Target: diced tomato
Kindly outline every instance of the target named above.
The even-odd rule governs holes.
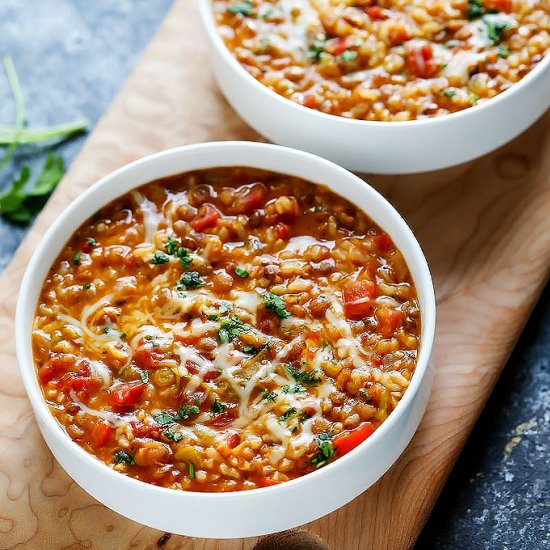
[[[226,441],[227,445],[230,449],[232,449],[236,447],[240,444],[241,440],[241,438],[239,434],[235,433],[228,437]]]
[[[147,385],[139,381],[135,381],[129,383],[121,384],[110,390],[110,400],[112,404],[118,407],[125,407],[134,405],[140,401],[146,386]]]
[[[42,384],[44,384],[50,381],[59,374],[65,372],[71,368],[73,368],[76,362],[75,358],[72,356],[65,355],[52,358],[39,369],[38,376]]]
[[[210,370],[205,373],[202,378],[203,378],[204,382],[209,382],[216,379],[221,376],[221,372],[217,370]]]
[[[100,383],[97,379],[93,378],[89,366],[85,364],[76,372],[70,372],[66,374],[61,378],[60,383],[61,388],[66,392],[74,391],[75,392],[87,392],[99,387]]]
[[[353,320],[359,320],[371,314],[373,309],[372,301],[376,294],[376,286],[374,282],[369,280],[362,280],[349,282],[345,285],[343,291],[344,305],[344,309],[346,317]]]
[[[109,441],[111,437],[114,432],[114,428],[105,422],[100,423],[95,425],[93,429],[92,428],[91,438],[94,448],[99,448],[105,446]]]
[[[388,37],[392,45],[398,45],[410,39],[411,35],[408,29],[404,24],[400,24],[395,26],[391,28],[388,34]]]
[[[429,78],[435,75],[437,68],[433,58],[433,50],[430,44],[423,43],[423,44],[408,45],[406,53],[406,65],[409,72],[422,78]]]
[[[339,454],[343,455],[351,451],[368,438],[375,430],[371,423],[368,422],[351,431],[342,433],[336,436],[333,440],[333,445],[335,449]]]
[[[288,240],[290,236],[290,231],[289,227],[285,223],[279,222],[274,226],[274,230],[276,235],[279,239],[286,240]]]
[[[315,95],[311,94],[305,94],[303,97],[302,101],[302,105],[308,108],[312,108],[312,109],[317,107],[317,99]]]
[[[140,438],[149,438],[159,440],[161,437],[162,429],[158,426],[150,425],[146,425],[140,422],[135,421],[131,422],[132,430],[135,437]]]
[[[220,414],[216,416],[212,419],[208,421],[208,425],[215,427],[224,427],[232,423],[236,418],[234,413],[230,411],[225,412]]]
[[[196,231],[201,232],[208,228],[215,226],[217,222],[221,215],[215,208],[208,204],[204,206],[202,214],[190,222],[190,224]]]
[[[513,0],[485,0],[484,4],[485,8],[489,11],[494,10],[502,12],[506,12],[508,13],[512,11],[513,4]]]
[[[160,353],[155,351],[154,348],[148,347],[138,347],[133,356],[133,359],[137,366],[142,369],[155,369],[161,367],[161,362],[163,357]]]
[[[257,482],[257,484],[261,487],[266,487],[273,486],[277,485],[281,483],[281,481],[273,480],[272,478],[266,477],[260,477]]]
[[[386,14],[384,13],[380,7],[376,6],[368,6],[370,7],[366,7],[364,11],[365,11],[371,20],[383,20],[388,18]]]
[[[252,186],[247,188],[244,192],[237,197],[235,206],[238,213],[247,213],[263,207],[267,199],[267,190],[263,184],[257,183]]]
[[[380,251],[385,252],[390,249],[393,243],[392,242],[391,238],[386,234],[382,234],[375,236],[374,239]]]
[[[327,49],[332,55],[337,56],[341,55],[348,47],[347,44],[347,40],[344,36],[343,38],[339,38],[336,42],[331,42],[327,45]]]
[[[394,333],[402,324],[404,320],[404,315],[402,312],[392,308],[381,308],[376,311],[376,317],[378,322],[377,329],[380,334],[386,338],[392,337]]]
[[[85,253],[89,253],[93,248],[94,247],[93,242],[95,241],[87,239],[81,246],[81,251]]]

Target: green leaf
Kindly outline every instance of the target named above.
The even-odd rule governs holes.
[[[311,464],[318,468],[323,466],[334,456],[335,452],[333,444],[331,440],[332,434],[324,432],[317,436],[318,452],[313,456],[311,460]]]
[[[129,465],[134,465],[136,464],[132,456],[126,452],[121,450],[120,450],[115,453],[114,458],[114,462],[118,464],[121,463],[126,463]]]
[[[0,195],[0,212],[3,214],[11,214],[21,208],[26,197],[26,195],[22,190],[22,189],[28,181],[31,173],[28,166],[23,166],[19,175],[12,183],[10,188]]]
[[[29,194],[29,196],[36,197],[42,197],[53,192],[53,191],[63,177],[65,171],[63,159],[61,155],[52,154],[48,155],[46,161]]]
[[[284,421],[288,420],[291,416],[295,414],[297,411],[295,407],[290,407],[288,410],[279,417],[280,421]]]
[[[251,0],[245,0],[236,2],[228,6],[227,9],[230,13],[237,15],[250,16],[253,12],[254,8]]]
[[[319,371],[315,370],[311,371],[304,371],[297,368],[292,365],[287,365],[286,369],[289,376],[293,378],[298,384],[305,386],[315,386],[319,385],[322,381]]]
[[[177,286],[177,290],[183,290],[194,289],[199,288],[205,286],[205,283],[198,272],[194,271],[195,272],[188,272],[184,273],[180,280],[178,281]]]
[[[275,402],[276,399],[278,395],[276,392],[267,390],[268,389],[263,389],[260,395],[262,399],[266,402]]]
[[[468,0],[467,19],[472,20],[481,16],[485,13],[485,8],[482,0]]]
[[[215,400],[211,406],[211,409],[213,413],[218,414],[222,413],[226,410],[226,406],[219,399],[215,399]]]
[[[271,311],[277,314],[279,318],[284,319],[290,317],[290,313],[286,310],[286,306],[283,300],[278,296],[271,292],[267,292],[264,296],[263,299],[264,306],[266,310]]]
[[[156,422],[161,425],[165,425],[173,423],[177,421],[178,420],[178,416],[167,412],[168,411],[162,411],[160,414],[154,417],[155,422]]]
[[[249,277],[249,272],[244,269],[236,266],[234,270],[236,275],[240,277],[245,279]]]
[[[156,251],[153,256],[151,263],[154,265],[158,265],[166,263],[170,261],[170,260],[169,256],[160,251]]]

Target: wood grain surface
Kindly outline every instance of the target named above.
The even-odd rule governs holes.
[[[436,377],[429,407],[417,434],[398,462],[375,486],[347,506],[299,530],[258,540],[216,541],[165,535],[125,519],[93,500],[70,479],[51,456],[39,433],[17,371],[13,342],[13,324],[17,291],[26,264],[44,231],[69,202],[101,176],[138,157],[173,146],[211,140],[260,139],[226,104],[212,79],[204,36],[193,1],[181,0],[176,3],[136,69],[88,141],[0,280],[0,548],[157,548],[196,550],[264,550],[287,549],[331,550],[403,549],[412,547],[468,435],[484,405],[514,343],[548,275],[550,260],[550,113],[512,143],[490,155],[461,167],[426,175],[366,178],[393,202],[413,228],[428,258],[436,284],[439,313],[436,346]]]

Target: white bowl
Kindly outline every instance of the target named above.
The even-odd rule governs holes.
[[[483,104],[452,114],[428,119],[400,122],[363,121],[343,118],[304,107],[279,95],[262,84],[243,69],[224,44],[217,29],[210,0],[197,0],[208,37],[215,76],[222,91],[232,106],[250,126],[273,142],[316,153],[354,171],[385,174],[399,174],[429,171],[456,165],[481,156],[501,146],[521,133],[543,114],[550,105],[550,53],[520,82]]]
[[[192,145],[155,154],[123,167],[96,183],[64,210],[46,233],[28,265],[21,285],[16,314],[16,348],[21,374],[43,436],[55,457],[71,477],[92,496],[113,510],[140,523],[169,532],[198,537],[225,538],[254,536],[287,529],[311,521],[344,505],[369,487],[390,467],[403,451],[417,428],[426,406],[431,387],[432,371],[429,365],[435,326],[435,301],[430,272],[420,247],[411,231],[395,209],[377,192],[362,180],[339,166],[311,154],[274,145],[245,142],[222,142]],[[272,487],[225,494],[177,491],[148,484],[116,472],[85,451],[68,436],[48,410],[37,380],[31,346],[33,319],[42,284],[52,264],[64,245],[83,222],[107,203],[136,187],[156,179],[187,171],[221,166],[246,166],[293,175],[326,185],[361,208],[382,228],[389,233],[407,261],[417,289],[421,311],[421,343],[417,366],[412,381],[403,398],[389,417],[371,437],[353,451],[324,468],[294,480]]]

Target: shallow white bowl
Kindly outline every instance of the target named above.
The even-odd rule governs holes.
[[[197,0],[208,37],[215,76],[222,91],[232,106],[250,126],[273,142],[315,153],[355,171],[386,174],[399,174],[429,171],[453,166],[481,156],[501,146],[521,133],[542,115],[550,105],[550,53],[526,77],[506,91],[478,106],[453,114],[429,119],[401,122],[387,122],[352,120],[303,107],[279,95],[262,84],[244,70],[226,47],[218,32],[213,15],[211,0]]]
[[[43,436],[55,457],[71,477],[92,496],[116,512],[141,523],[164,531],[198,537],[225,538],[253,536],[287,529],[316,519],[347,503],[374,483],[394,462],[403,451],[417,428],[426,406],[431,387],[432,371],[429,365],[435,326],[435,301],[430,273],[424,256],[412,232],[394,208],[377,192],[363,181],[341,167],[311,154],[278,146],[246,142],[222,142],[193,145],[155,154],[121,168],[94,185],[64,210],[42,239],[28,266],[21,285],[16,314],[16,347],[21,374]],[[324,468],[295,480],[272,487],[226,494],[186,492],[157,487],[128,477],[109,468],[72,441],[51,414],[42,396],[34,367],[31,346],[33,319],[42,284],[57,255],[81,223],[109,202],[136,187],[156,179],[183,172],[221,166],[247,166],[294,175],[329,187],[361,208],[382,228],[389,233],[407,261],[417,289],[421,311],[422,332],[418,364],[410,385],[401,401],[386,421],[369,439],[353,451]]]

